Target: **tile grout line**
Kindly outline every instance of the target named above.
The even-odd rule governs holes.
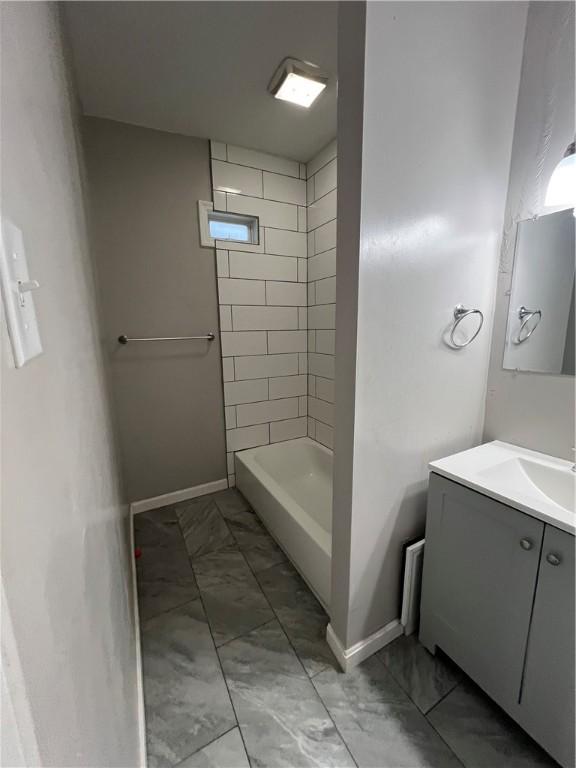
[[[180,766],[191,757],[197,754],[203,750],[210,746],[220,739],[227,735],[239,727],[238,725],[235,725],[203,746],[187,755],[180,761],[171,768],[177,768]]]
[[[380,656],[378,651],[375,655],[378,660],[405,694],[416,709],[422,716],[445,745],[449,751],[464,768],[468,768],[465,764],[454,751],[450,745],[429,719],[428,714],[460,685],[460,681],[459,681],[430,708],[427,712],[423,712],[414,700],[410,694],[404,687],[396,677],[390,668]]]
[[[223,680],[225,685],[232,710],[241,738],[244,748],[247,760],[252,768],[254,767],[247,749],[244,737],[230,691],[229,685],[225,675],[212,629],[209,618],[202,595],[202,591],[199,586],[199,597],[206,620],[207,625],[213,645],[214,650]],[[210,495],[225,526],[233,540],[236,540],[229,528],[227,522],[214,499],[214,493]],[[179,527],[183,536],[182,527]]]

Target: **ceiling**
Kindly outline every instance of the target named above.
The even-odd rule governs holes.
[[[278,2],[265,0],[260,2],[70,2],[62,3],[70,38],[76,81],[84,114],[240,145],[306,162],[336,135],[337,2]],[[287,56],[312,61],[330,76],[328,87],[309,110],[274,99],[267,91],[267,84],[280,61]]]

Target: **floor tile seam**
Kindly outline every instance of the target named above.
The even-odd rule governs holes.
[[[426,714],[424,716],[426,720],[438,737],[445,745],[449,751],[463,768],[474,768],[474,766],[468,766],[464,760],[456,753],[452,747],[434,725],[430,720]]]
[[[273,617],[241,634],[229,639],[222,643],[216,646],[217,652],[221,649],[238,640],[240,640],[246,637],[252,633],[274,622],[278,622],[275,616]]]
[[[251,761],[240,722],[238,716],[232,697],[228,683],[215,641],[204,602],[201,595],[199,596],[205,616],[208,628],[213,645],[214,650],[222,677],[228,696],[233,715],[241,737],[247,759],[251,768],[256,768]]]
[[[439,700],[424,713],[427,718],[435,709],[463,683],[463,680],[458,680]]]
[[[384,660],[381,656],[382,649],[375,654],[374,654],[400,688],[401,688],[420,713],[425,717],[439,704],[459,685],[461,681],[457,680],[448,691],[441,696],[437,702],[427,709],[425,711],[421,708],[401,681],[394,673],[388,664]]]
[[[313,682],[305,667],[282,622],[278,619],[279,624],[283,633],[287,640],[303,670],[306,680],[310,685],[314,693],[316,698],[322,706],[329,720],[332,724],[342,743],[346,749],[354,765],[358,768],[360,768],[352,752],[350,747],[340,731],[327,706]]]
[[[166,614],[174,612],[179,610],[183,608],[188,605],[200,600],[200,593],[197,596],[177,605],[167,609],[154,614],[155,615],[140,620],[140,628],[142,631],[145,627],[146,623]]]
[[[213,744],[239,727],[238,725],[234,725],[226,731],[218,736],[217,736],[202,747],[190,753],[177,763],[171,768],[177,768],[190,758]]]

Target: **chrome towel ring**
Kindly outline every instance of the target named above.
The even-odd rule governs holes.
[[[514,344],[522,344],[529,338],[536,329],[541,321],[542,317],[542,313],[541,310],[528,310],[525,306],[521,306],[518,311],[518,316],[521,322],[521,324],[516,339],[514,339]],[[522,333],[531,319],[536,317],[538,318],[532,327],[523,336]]]
[[[483,325],[484,317],[482,311],[478,309],[467,309],[461,303],[454,308],[454,321],[449,335],[450,343],[455,349],[463,348],[469,345],[478,335]],[[456,342],[454,338],[454,334],[457,329],[459,324],[467,317],[474,314],[478,314],[480,321],[478,327],[474,333],[463,343]]]

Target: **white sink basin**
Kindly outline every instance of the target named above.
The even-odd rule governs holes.
[[[576,475],[572,470],[569,462],[498,441],[494,441],[431,463],[431,470],[447,477],[569,532],[576,533]]]

